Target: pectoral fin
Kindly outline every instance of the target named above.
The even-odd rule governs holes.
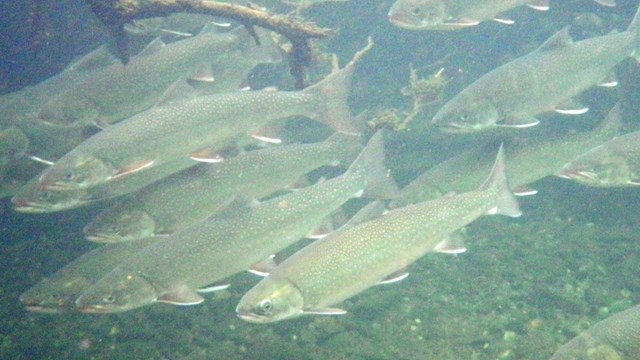
[[[467,250],[464,243],[464,237],[460,231],[458,231],[453,233],[448,237],[439,243],[434,247],[434,251],[436,252],[448,254],[458,254],[466,252]]]
[[[199,293],[209,293],[223,290],[227,289],[230,285],[231,284],[225,284],[221,285],[214,285],[207,287],[201,288],[197,290],[195,290]]]
[[[535,189],[530,188],[526,185],[521,185],[523,186],[519,186],[513,190],[514,195],[519,196],[529,196],[537,194],[539,192]]]
[[[444,24],[452,26],[466,27],[475,26],[481,23],[477,20],[470,18],[462,17],[464,18],[455,19],[447,22]]]
[[[510,128],[518,128],[516,129],[532,127],[537,125],[541,122],[534,117],[524,117],[522,118],[514,119],[510,119],[509,121],[501,123],[497,123],[495,127]]]
[[[569,115],[580,115],[585,113],[589,111],[589,108],[574,100],[571,100],[557,106],[554,111],[560,114]]]
[[[157,302],[184,306],[192,305],[196,305],[201,303],[205,300],[194,291],[189,289],[185,287],[179,287],[158,297]]]
[[[140,160],[142,161],[135,162],[117,170],[109,179],[114,179],[126,176],[136,172],[140,171],[153,165],[156,162],[153,160],[148,161],[146,160]]]
[[[316,309],[306,310],[303,312],[304,314],[323,315],[343,315],[347,313],[347,311],[342,309],[336,308],[319,308],[321,309]]]
[[[492,19],[494,21],[503,24],[508,25],[512,25],[516,22],[515,21],[506,17],[502,16],[498,17],[496,17]]]

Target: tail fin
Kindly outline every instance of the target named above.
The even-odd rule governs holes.
[[[303,92],[311,94],[318,95],[321,99],[320,109],[318,114],[319,120],[337,131],[352,134],[359,134],[359,129],[353,124],[348,103],[348,98],[350,90],[352,77],[356,63],[372,48],[373,43],[370,38],[367,46],[354,55],[353,59],[343,68],[330,74],[324,79],[318,83],[306,88]]]
[[[640,5],[635,14],[633,19],[629,25],[626,31],[631,33],[634,37],[635,48],[634,49],[632,55],[637,61],[640,61]]]
[[[512,191],[509,186],[506,176],[506,169],[503,145],[501,144],[491,173],[486,181],[481,187],[482,190],[489,190],[493,188],[497,189],[497,198],[498,198],[496,206],[487,213],[491,214],[499,214],[514,217],[518,217],[522,215],[519,205]]]
[[[356,174],[365,178],[366,185],[362,197],[381,199],[391,199],[397,197],[399,190],[388,169],[384,164],[385,160],[384,141],[382,129],[371,138],[366,146],[351,166],[343,176],[350,176]]]
[[[598,138],[600,138],[604,141],[611,139],[621,134],[623,125],[622,121],[621,112],[621,103],[619,100],[609,112],[606,117],[597,127],[594,131],[598,134]]]
[[[593,0],[597,3],[603,6],[610,7],[615,7],[616,5],[616,1],[614,0]]]

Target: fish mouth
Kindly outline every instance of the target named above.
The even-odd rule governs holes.
[[[76,304],[76,307],[79,312],[90,314],[100,314],[113,313],[114,311],[102,306],[98,305],[91,305],[81,306]]]
[[[399,16],[390,12],[387,16],[389,22],[396,26],[400,28],[411,30],[419,29],[420,27],[411,23],[407,21],[405,17]]]
[[[98,233],[94,234],[85,234],[85,238],[90,241],[94,242],[103,243],[110,243],[115,242],[113,237],[103,234]]]
[[[49,307],[42,305],[27,305],[26,304],[25,309],[30,312],[48,314],[55,314],[64,313],[63,309],[55,307]]]
[[[434,123],[440,130],[440,131],[448,133],[471,133],[479,130],[475,128],[468,126],[455,123],[440,124]]]
[[[572,180],[583,181],[589,181],[594,180],[594,178],[593,174],[585,171],[577,170],[572,170],[566,169],[568,170],[564,170],[557,174],[557,176],[563,178]]]

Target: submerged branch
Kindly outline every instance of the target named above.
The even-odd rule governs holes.
[[[251,5],[247,6],[212,1],[196,0],[85,0],[99,19],[108,25],[115,38],[120,57],[124,62],[128,61],[127,49],[128,43],[124,28],[125,23],[138,19],[167,16],[175,12],[198,13],[212,15],[238,21],[251,31],[254,26],[259,26],[281,34],[290,40],[292,45],[291,58],[291,71],[301,85],[302,68],[309,64],[311,57],[308,39],[325,37],[333,33],[332,29],[321,28],[309,23],[304,23],[293,17],[285,15],[271,14],[264,10]]]

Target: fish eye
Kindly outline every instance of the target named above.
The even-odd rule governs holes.
[[[51,193],[47,191],[43,192],[42,192],[39,197],[39,200],[44,201],[49,200],[51,196]]]
[[[418,16],[422,13],[421,8],[417,7],[411,10],[411,14],[414,16]]]
[[[117,233],[119,230],[118,226],[116,225],[113,225],[109,226],[108,230],[113,233]]]
[[[469,119],[469,115],[467,114],[464,114],[460,115],[459,119],[463,121],[467,121]]]
[[[266,315],[270,313],[273,307],[273,305],[271,301],[267,299],[268,300],[263,300],[259,305],[259,310],[261,314]]]
[[[66,173],[63,178],[64,180],[69,181],[73,180],[75,176],[74,172],[69,171],[71,172]]]
[[[111,304],[115,302],[116,298],[113,294],[110,294],[106,296],[102,299],[102,302],[107,304]]]

